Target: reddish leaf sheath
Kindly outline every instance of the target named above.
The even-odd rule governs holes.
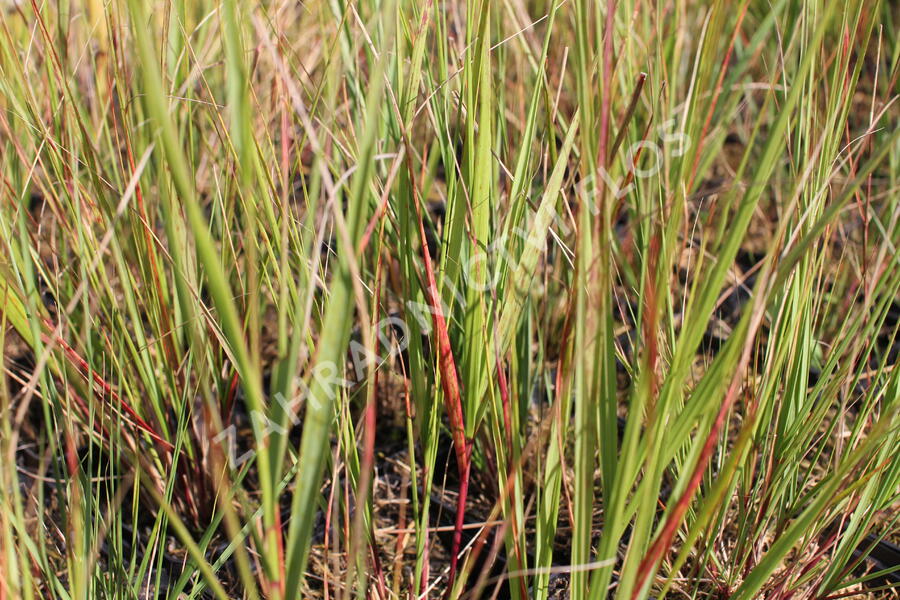
[[[459,385],[455,362],[434,274],[433,266],[426,239],[421,211],[418,200],[415,205],[426,274],[426,294],[431,309],[436,341],[441,382],[445,405],[450,423],[458,466],[460,485],[457,503],[457,511],[451,553],[451,559],[447,589],[448,595],[452,589],[456,574],[463,526],[470,468],[470,444],[465,435],[465,426]]]

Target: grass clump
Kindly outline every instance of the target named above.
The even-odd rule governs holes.
[[[5,374],[1,382],[0,598],[591,598],[801,598],[892,597],[900,575],[897,547],[900,509],[900,342],[900,41],[896,6],[889,1],[493,2],[239,2],[235,0],[72,0],[51,3],[7,2],[0,9],[0,312]]]

